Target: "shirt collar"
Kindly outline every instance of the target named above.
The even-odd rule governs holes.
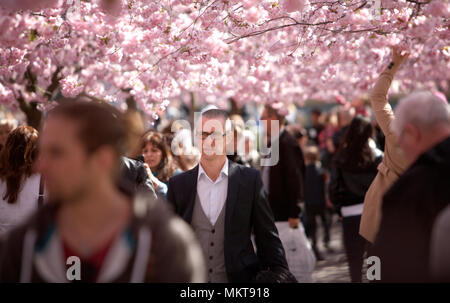
[[[225,174],[223,175],[228,176],[228,170],[229,162],[227,157],[226,156],[226,160],[221,170],[219,177],[216,181],[216,182],[221,178],[222,174]],[[209,178],[206,173],[202,167],[201,163],[199,163],[198,177],[197,180],[201,177],[202,174]]]

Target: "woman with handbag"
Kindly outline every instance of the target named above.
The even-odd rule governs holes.
[[[331,173],[330,194],[330,198],[342,219],[343,229],[344,245],[350,272],[352,282],[362,282],[362,272],[363,258],[366,242],[359,234],[359,227],[365,194],[376,175],[378,165],[382,159],[383,153],[377,149],[375,143],[372,139],[372,126],[369,119],[362,116],[358,116],[353,119],[335,156]]]

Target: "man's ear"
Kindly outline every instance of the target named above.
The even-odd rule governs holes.
[[[404,132],[404,140],[406,140],[408,144],[413,145],[417,145],[418,142],[420,142],[422,134],[421,133],[419,129],[415,126],[409,123],[405,124],[403,132]]]

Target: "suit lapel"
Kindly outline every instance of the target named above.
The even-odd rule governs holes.
[[[225,207],[226,207],[225,220],[225,236],[231,234],[232,217],[235,206],[236,205],[239,192],[239,187],[240,189],[239,182],[240,182],[238,165],[230,160],[229,162],[228,175],[228,185],[226,202]]]
[[[188,196],[186,200],[188,204],[186,206],[185,211],[183,211],[183,219],[187,222],[191,223],[195,201],[197,193],[197,185],[198,171],[199,167],[198,164],[195,168],[190,171],[190,173],[189,177],[187,181],[186,187],[191,189]]]

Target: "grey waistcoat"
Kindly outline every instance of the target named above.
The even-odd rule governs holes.
[[[225,214],[226,205],[225,204],[217,220],[213,226],[207,217],[202,208],[198,194],[197,195],[195,201],[192,218],[191,225],[201,245],[205,259],[206,269],[207,267],[208,282],[215,283],[226,283],[228,280],[225,266],[224,245],[224,236]]]

